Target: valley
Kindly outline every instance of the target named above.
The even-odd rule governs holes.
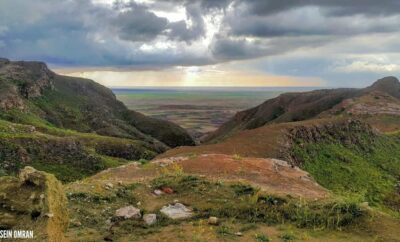
[[[29,229],[34,231],[36,241],[286,241],[400,241],[400,211],[400,83],[396,77],[386,77],[365,88],[302,90],[281,93],[277,90],[218,90],[213,92],[197,90],[111,90],[91,80],[60,75],[53,72],[42,62],[11,61],[1,58],[0,65],[0,203],[0,229]]]
[[[230,119],[237,112],[254,106],[262,102],[267,99],[273,98],[284,92],[291,91],[305,91],[314,89],[310,87],[284,87],[268,88],[256,87],[252,88],[248,87],[238,87],[234,88],[224,87],[209,88],[195,87],[182,88],[166,87],[162,88],[152,87],[147,88],[135,89],[112,88],[116,96],[121,101],[129,108],[145,114],[151,117],[167,120],[175,123],[184,128],[198,141],[206,134],[215,130],[221,125]]]

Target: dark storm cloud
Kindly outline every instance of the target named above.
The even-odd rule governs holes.
[[[277,43],[278,49],[272,52],[274,54],[285,53],[286,50],[294,50],[298,48],[311,47],[314,42],[325,43],[321,39],[326,39],[327,43],[335,39],[343,40],[358,35],[389,33],[398,33],[400,29],[399,19],[400,1],[389,0],[377,1],[368,0],[362,1],[328,0],[321,1],[313,0],[235,0],[232,5],[234,10],[227,13],[224,18],[222,30],[226,39],[218,38],[212,47],[214,52],[226,59],[228,55],[235,59],[241,59],[270,55],[270,48],[264,46],[272,41]],[[243,50],[236,50],[235,54],[231,51],[243,47],[243,38],[257,38],[256,44],[246,44]],[[297,41],[294,39],[303,39],[307,37],[308,42]],[[224,43],[228,44],[226,48],[220,47]],[[279,41],[290,38],[294,41]],[[267,49],[269,51],[261,51]]]
[[[322,36],[317,37],[311,36],[307,36],[292,38],[294,37],[285,37],[266,40],[256,40],[250,41],[243,38],[236,38],[224,36],[217,36],[211,45],[213,56],[217,62],[233,60],[251,59],[260,57],[277,55],[287,53],[300,48],[318,47],[330,42],[334,42],[338,39],[334,37]]]
[[[355,36],[379,34],[396,34],[400,32],[399,20],[400,0],[383,0],[379,1],[365,0],[361,1],[335,0],[171,0],[162,0],[138,3],[134,1],[117,1],[111,6],[96,4],[89,0],[68,0],[63,1],[47,0],[30,1],[24,0],[1,0],[0,5],[0,55],[16,59],[37,59],[60,65],[91,66],[144,66],[204,65],[283,54],[299,49],[322,46],[331,42],[349,39]],[[166,13],[175,11],[184,9],[186,19],[174,21],[156,12],[160,11]],[[220,15],[222,23],[212,34],[207,37],[210,18]],[[162,47],[156,49],[156,44]]]
[[[397,14],[400,9],[400,1],[396,0],[379,0],[381,1],[371,0],[354,1],[344,0],[275,0],[239,0],[235,3],[245,5],[250,14],[267,15],[296,8],[308,6],[316,6],[331,14],[340,15],[352,15],[356,14],[375,15],[388,15]]]
[[[169,37],[170,39],[175,40],[190,42],[199,38],[205,35],[205,24],[203,18],[203,14],[199,4],[195,3],[186,3],[185,5],[187,17],[192,21],[192,25],[190,28],[185,21],[181,21],[170,23],[170,27],[171,31]]]
[[[129,9],[119,14],[112,22],[118,30],[119,36],[123,39],[133,41],[135,42],[150,41],[157,37],[165,30],[168,24],[168,19],[156,16],[154,13],[150,12],[146,6],[140,5],[132,2],[125,7],[129,7]]]

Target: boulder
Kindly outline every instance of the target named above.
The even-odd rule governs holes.
[[[157,222],[157,218],[156,214],[145,214],[143,217],[144,222],[148,225],[152,225],[156,223]]]
[[[176,203],[173,205],[164,206],[160,211],[161,213],[165,215],[169,218],[176,220],[177,219],[184,219],[189,218],[193,216],[193,214],[192,210],[188,208],[184,205],[180,203]]]
[[[137,208],[132,206],[125,206],[127,207],[123,207],[117,210],[116,209],[115,215],[117,218],[130,219],[137,219],[141,218],[141,214],[140,209]]]

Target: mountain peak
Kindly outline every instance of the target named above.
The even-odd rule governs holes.
[[[390,86],[394,85],[396,86],[400,85],[400,83],[398,79],[396,77],[392,76],[388,76],[383,78],[382,78],[373,83],[371,87],[378,86]]]
[[[387,93],[395,97],[400,98],[400,83],[398,79],[396,77],[392,76],[387,76],[389,77],[385,77],[378,80],[366,89],[368,91],[379,91]]]

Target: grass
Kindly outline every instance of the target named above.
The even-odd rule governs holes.
[[[101,192],[87,192],[71,191],[68,195],[72,219],[82,222],[82,228],[73,227],[71,233],[75,233],[83,228],[88,229],[98,230],[100,234],[106,234],[106,221],[113,216],[116,209],[129,205],[137,206],[137,201],[141,202],[140,208],[143,213],[156,213],[159,221],[151,227],[146,226],[142,221],[120,221],[114,230],[114,239],[123,238],[135,238],[139,240],[165,229],[170,228],[171,225],[177,225],[188,222],[198,227],[198,230],[208,230],[203,227],[208,226],[206,221],[211,216],[219,217],[220,225],[211,227],[215,236],[221,240],[228,240],[237,238],[236,231],[251,235],[254,241],[254,233],[258,233],[258,241],[266,241],[267,236],[263,237],[263,233],[258,232],[261,225],[277,226],[291,224],[297,228],[323,230],[339,230],[360,223],[370,214],[351,201],[345,200],[306,201],[295,198],[275,196],[261,191],[254,187],[245,184],[225,182],[217,182],[200,177],[182,173],[179,169],[175,168],[151,180],[140,183],[117,185],[112,189]],[[194,215],[189,221],[175,221],[163,216],[159,211],[162,206],[172,203],[175,199],[193,209]],[[173,189],[174,193],[155,197],[151,194],[155,188],[168,187]]]
[[[294,234],[289,232],[286,232],[280,235],[279,234],[279,238],[284,242],[287,242],[296,240],[297,239],[295,235]]]
[[[191,194],[193,201],[197,201],[194,207],[199,218],[207,218],[210,216],[214,216],[222,218],[232,218],[244,221],[250,223],[261,222],[271,224],[283,223],[287,222],[292,223],[299,227],[337,229],[348,225],[365,216],[365,212],[354,202],[350,200],[339,200],[319,202],[313,202],[282,197],[275,196],[261,192],[260,190],[244,184],[222,184],[217,182],[213,182],[194,176],[190,176],[182,175],[178,176],[168,175],[164,175],[152,181],[153,188],[170,187],[178,194]]]
[[[269,242],[270,240],[267,235],[263,234],[256,234],[255,236],[255,240],[259,242]]]
[[[398,188],[396,187],[400,178],[400,144],[398,135],[382,135],[374,138],[370,137],[362,137],[358,144],[345,145],[339,142],[326,142],[311,143],[295,146],[293,150],[296,157],[302,161],[302,167],[312,175],[318,183],[339,195],[352,198],[359,202],[367,202],[371,205],[376,207],[385,206],[385,201],[390,200],[391,207],[386,205],[396,212],[400,208]]]
[[[146,163],[145,161],[154,157],[155,153],[142,141],[113,137],[103,136],[91,133],[82,133],[75,131],[57,128],[42,122],[40,128],[24,124],[19,124],[4,120],[0,120],[0,175],[15,175],[22,166],[30,165],[36,168],[56,175],[58,179],[64,182],[71,182],[92,175],[101,170],[122,165],[134,160],[141,160],[141,162]]]

